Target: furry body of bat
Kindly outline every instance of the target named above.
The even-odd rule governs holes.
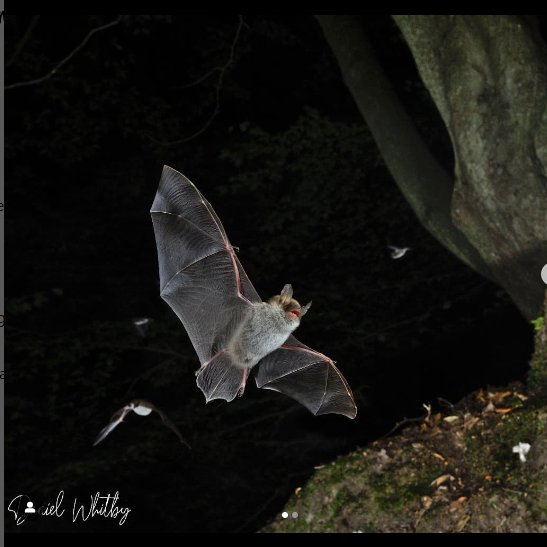
[[[243,368],[253,368],[260,360],[280,347],[300,324],[300,319],[310,307],[311,303],[302,308],[297,301],[289,297],[286,303],[281,303],[280,300],[285,294],[292,293],[291,285],[286,285],[281,295],[273,298],[267,303],[254,304],[250,307],[247,315],[235,331],[232,339],[228,345],[228,352],[232,357],[235,364]]]

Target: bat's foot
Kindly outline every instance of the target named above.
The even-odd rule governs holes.
[[[248,377],[248,373],[249,369],[244,369],[243,372],[243,378],[238,390],[237,396],[240,397],[244,394],[246,383]]]

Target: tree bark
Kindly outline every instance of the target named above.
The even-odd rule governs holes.
[[[370,129],[395,180],[422,223],[436,238],[459,258],[487,277],[493,278],[505,288],[526,318],[536,317],[540,312],[544,287],[539,273],[547,258],[547,72],[545,46],[533,28],[516,16],[393,16],[410,47],[422,78],[441,114],[453,143],[456,165],[454,179],[440,167],[421,139],[374,58],[359,21],[355,16],[322,15],[317,18],[338,61],[345,81]]]
[[[487,277],[491,277],[488,267],[476,251],[451,221],[450,204],[453,187],[452,177],[439,164],[421,138],[416,128],[404,109],[377,61],[360,23],[354,16],[340,15],[316,15],[317,19],[338,61],[344,80],[371,132],[386,164],[399,188],[426,229],[461,260]]]

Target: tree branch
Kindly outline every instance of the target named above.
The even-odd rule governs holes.
[[[87,43],[93,35],[116,25],[120,22],[122,16],[119,16],[117,19],[106,24],[95,28],[88,32],[88,33],[79,45],[78,45],[50,71],[42,77],[22,82],[18,82],[5,86],[5,90],[40,84],[50,78],[55,74],[79,52]]]
[[[13,53],[7,62],[6,67],[11,66],[16,60],[26,44],[38,22],[40,15],[34,15],[30,23],[22,37],[18,42]]]
[[[192,87],[201,83],[207,79],[216,72],[219,72],[215,88],[215,105],[211,114],[204,124],[195,132],[186,137],[172,141],[161,141],[148,134],[145,134],[151,141],[160,146],[172,146],[182,144],[194,139],[206,131],[212,123],[220,111],[220,94],[225,74],[235,60],[235,49],[239,40],[242,29],[245,24],[242,16],[239,14],[239,19],[238,26],[231,44],[229,56],[227,60],[223,65],[215,67],[210,70],[202,76],[194,81],[180,87],[180,89],[184,89]]]
[[[340,67],[344,80],[371,132],[386,164],[395,181],[420,221],[428,231],[458,258],[487,278],[493,278],[489,268],[476,250],[454,225],[451,218],[451,203],[453,188],[453,180],[432,155],[403,107],[377,61],[360,23],[353,15],[316,15],[317,19]]]

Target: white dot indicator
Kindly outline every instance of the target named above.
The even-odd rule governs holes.
[[[544,283],[547,284],[547,264],[545,264],[542,269],[541,272],[541,278]]]
[[[291,517],[292,515],[293,520],[294,519],[298,518],[298,513],[296,512],[292,512]]]
[[[283,512],[281,516],[282,516],[283,520],[284,519],[288,518],[289,515],[288,512]]]

